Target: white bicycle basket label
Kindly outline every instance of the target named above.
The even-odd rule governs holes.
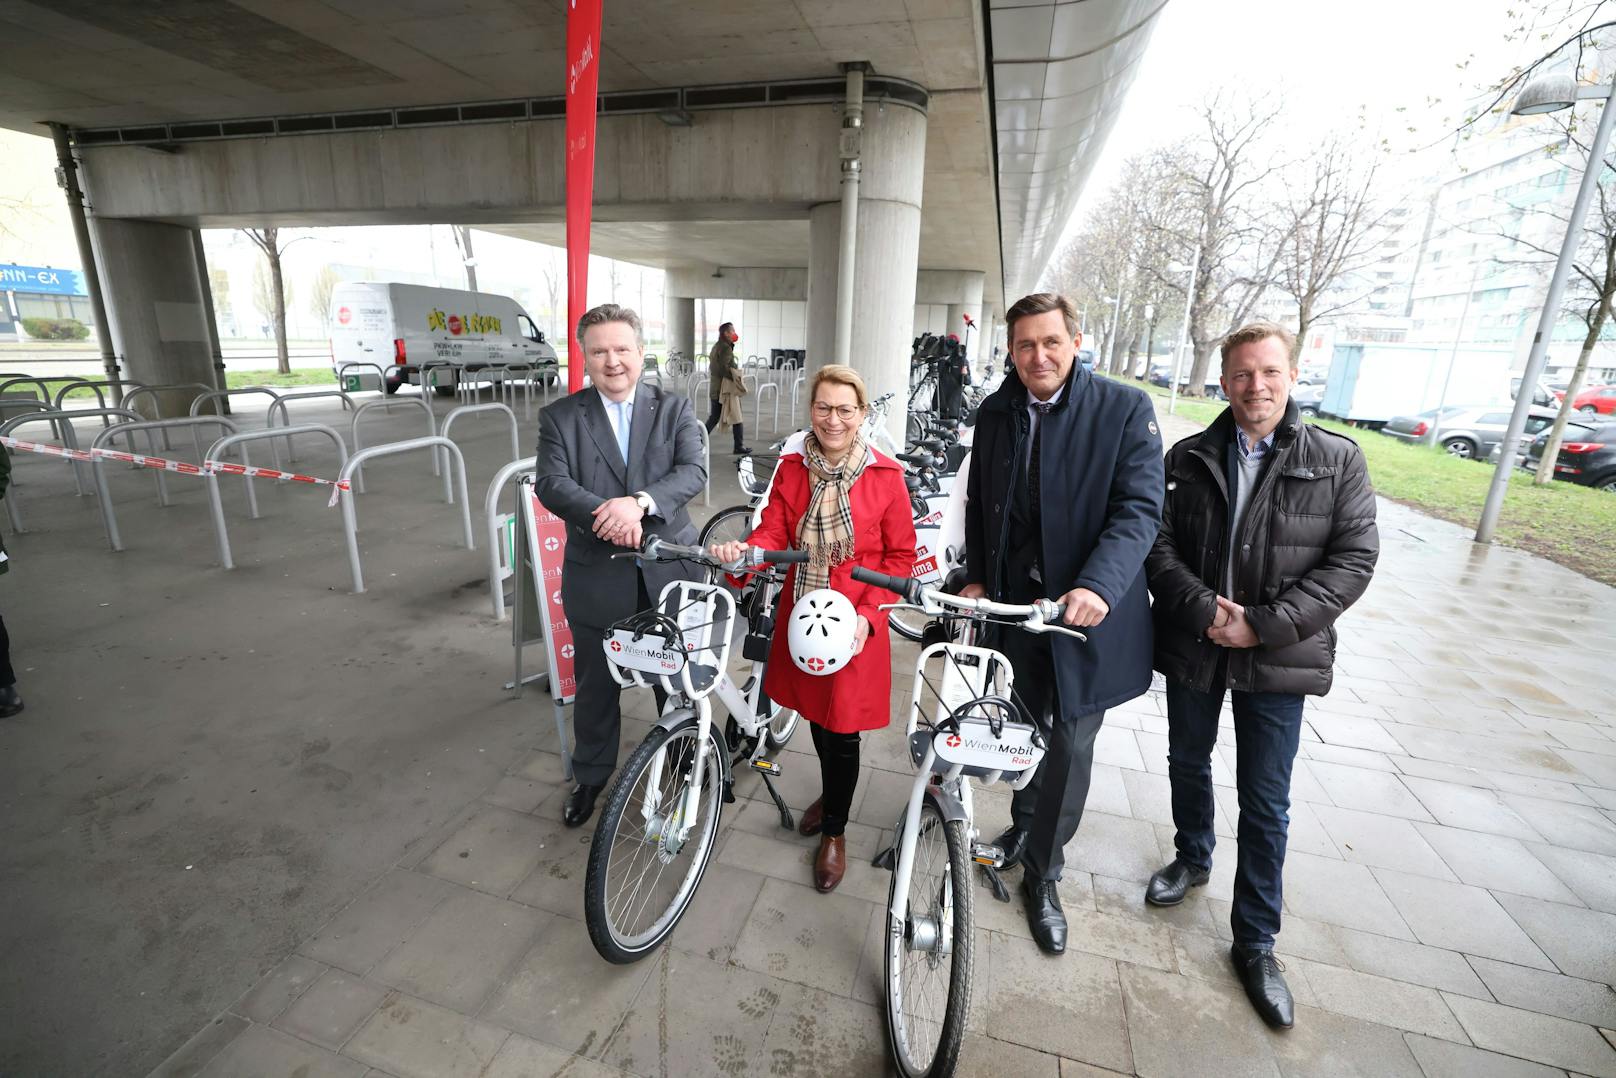
[[[650,634],[636,640],[633,632],[626,629],[616,629],[603,642],[603,649],[609,661],[620,668],[653,675],[670,675],[678,673],[685,665],[686,657],[682,649],[667,647],[664,637],[659,634]]]
[[[960,723],[960,732],[940,731],[934,736],[934,747],[938,758],[952,764],[1014,772],[1024,771],[1036,766],[1041,760],[1045,751],[1032,743],[1033,728],[1023,723],[1004,723],[1001,737],[995,738],[987,722],[967,720]]]

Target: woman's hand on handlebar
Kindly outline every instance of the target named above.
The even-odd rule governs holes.
[[[720,561],[726,564],[733,564],[742,560],[747,554],[749,547],[747,543],[740,541],[732,541],[713,545],[709,548],[711,554]]]

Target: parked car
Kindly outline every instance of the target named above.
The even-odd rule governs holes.
[[[1606,385],[1586,388],[1574,399],[1573,406],[1580,412],[1590,415],[1605,415],[1616,414],[1616,386]]]
[[[1297,404],[1301,415],[1306,418],[1317,418],[1319,414],[1319,407],[1323,397],[1325,387],[1322,381],[1311,384],[1300,384],[1291,392],[1291,397]]]
[[[1539,380],[1532,397],[1532,405],[1540,407],[1553,407],[1557,402],[1557,398],[1549,385]],[[1510,382],[1510,399],[1514,400],[1519,394],[1522,381],[1521,377],[1511,377]]]
[[[1172,365],[1168,363],[1152,363],[1148,371],[1147,379],[1150,384],[1166,389],[1170,385],[1172,373]]]
[[[1464,459],[1486,460],[1506,434],[1511,412],[1500,406],[1449,406],[1413,415],[1395,417],[1381,428],[1381,433],[1408,442],[1427,441],[1435,426],[1437,443],[1454,456]],[[1528,414],[1524,435],[1535,435],[1552,424],[1556,413],[1551,409],[1533,407]]]
[[[1077,353],[1077,357],[1084,370],[1092,372],[1095,368],[1096,354],[1093,349],[1080,348]]]
[[[1580,419],[1566,425],[1554,468],[1555,477],[1616,494],[1616,422]],[[1522,467],[1535,473],[1541,466],[1548,435],[1546,431],[1539,434],[1529,445]]]

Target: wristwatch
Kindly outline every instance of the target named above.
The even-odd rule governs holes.
[[[636,492],[633,496],[635,502],[641,508],[643,513],[647,516],[651,515],[653,504],[651,497],[647,493],[643,492]]]

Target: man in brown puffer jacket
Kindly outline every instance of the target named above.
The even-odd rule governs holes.
[[[1353,440],[1303,423],[1289,392],[1296,379],[1293,334],[1277,324],[1256,322],[1234,332],[1222,344],[1222,384],[1231,404],[1205,431],[1176,443],[1166,457],[1167,490],[1161,529],[1146,563],[1155,625],[1155,665],[1167,678],[1170,777],[1177,857],[1152,877],[1145,898],[1155,906],[1177,905],[1191,887],[1207,882],[1212,862],[1214,809],[1210,761],[1225,691],[1232,696],[1238,767],[1238,859],[1231,917],[1233,962],[1252,1003],[1268,1024],[1285,1029],[1294,1023],[1292,1000],[1272,948],[1279,929],[1291,775],[1298,744],[1305,695],[1325,695],[1331,686],[1336,637],[1333,622],[1367,589],[1378,555],[1375,501],[1363,455]]]

